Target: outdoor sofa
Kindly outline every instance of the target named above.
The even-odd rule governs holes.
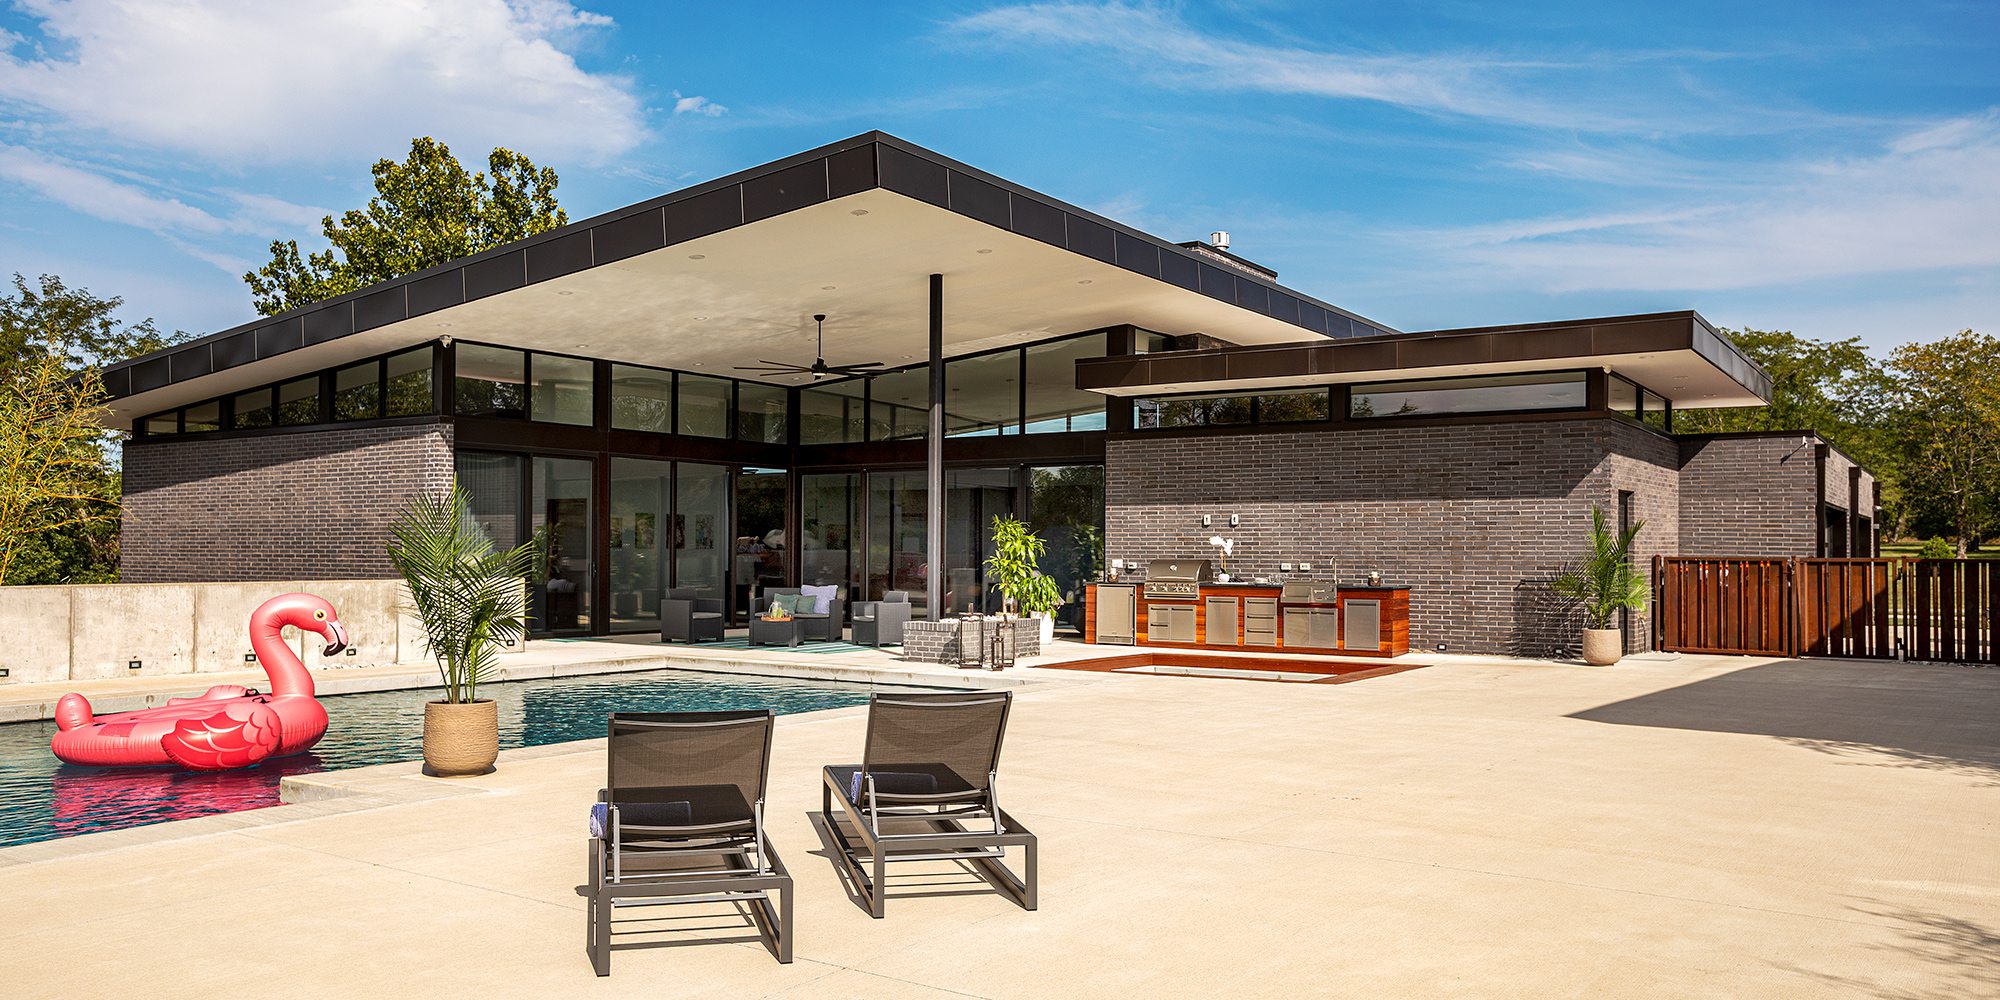
[[[801,636],[806,639],[835,640],[841,639],[846,618],[847,605],[844,588],[836,588],[834,598],[825,602],[825,611],[796,612],[794,616],[801,622]],[[763,615],[770,607],[772,598],[781,595],[802,595],[802,588],[765,588],[752,604],[752,615]]]

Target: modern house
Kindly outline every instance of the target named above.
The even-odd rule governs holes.
[[[1051,570],[1073,594],[1112,559],[1136,568],[1157,557],[1212,557],[1211,534],[1232,536],[1238,576],[1381,575],[1410,586],[1411,641],[1418,648],[1539,652],[1572,640],[1543,586],[1581,546],[1592,507],[1643,520],[1641,553],[1840,555],[1872,546],[1873,478],[1809,432],[1692,438],[1672,434],[1676,409],[1762,404],[1771,380],[1694,312],[1408,334],[1283,285],[1276,274],[1213,243],[1164,241],[884,134],[872,132],[289,313],[254,321],[106,371],[114,427],[126,428],[123,575],[128,582],[386,577],[385,526],[410,495],[459,481],[501,545],[551,525],[553,559],[534,591],[541,629],[556,635],[655,630],[661,591],[682,586],[725,598],[741,617],[755,588],[824,581],[867,597],[908,589],[926,614],[991,605],[982,570],[992,516],[1017,513],[1052,540]],[[821,377],[805,369],[821,357],[834,368],[874,363],[879,374]]]

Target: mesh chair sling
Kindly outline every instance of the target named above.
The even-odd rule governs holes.
[[[591,837],[588,943],[596,973],[609,975],[613,907],[702,902],[730,902],[744,905],[781,963],[792,962],[792,880],[764,832],[764,804],[774,713],[761,711],[612,714],[609,724],[607,787],[599,794],[604,806],[603,828]]]
[[[1035,835],[997,805],[997,766],[1011,699],[1011,691],[872,695],[862,765],[825,767],[820,820],[839,849],[837,859],[878,919],[884,914],[884,865],[896,862],[950,860],[969,862],[992,884],[1028,911],[1037,908]],[[1023,876],[1017,876],[1003,864],[1008,847],[1022,848]],[[833,803],[839,803],[843,817],[834,816]]]

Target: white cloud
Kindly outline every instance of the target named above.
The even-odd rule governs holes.
[[[676,90],[673,95],[676,99],[673,111],[674,115],[689,114],[696,114],[709,117],[718,117],[726,113],[727,108],[702,96],[683,96]]]
[[[1592,217],[1553,217],[1407,233],[1406,240],[1494,285],[1521,285],[1555,293],[1595,290],[1711,290],[1752,288],[1845,277],[2000,267],[2000,125],[2000,115],[1991,112],[1934,124],[1885,141],[1872,155],[1755,167],[1765,182],[1753,192],[1729,191],[1729,198],[1680,191],[1679,200]]]
[[[102,219],[159,231],[218,233],[230,228],[227,223],[204,210],[109,177],[80,166],[19,147],[0,145],[0,177],[27,187],[74,210]]]
[[[1464,53],[1433,55],[1359,55],[1299,46],[1260,44],[1207,35],[1163,9],[1120,3],[1094,4],[1052,3],[997,8],[966,17],[954,23],[960,31],[1004,42],[1104,49],[1122,57],[1136,69],[1171,84],[1211,90],[1259,92],[1371,101],[1423,112],[1550,128],[1616,131],[1656,131],[1660,124],[1611,107],[1590,108],[1577,99],[1555,104],[1523,94],[1510,85],[1512,75],[1563,68],[1550,63]]]
[[[0,101],[51,120],[52,127],[79,130],[142,148],[179,151],[222,163],[305,162],[396,155],[412,136],[432,135],[477,154],[501,144],[540,159],[602,161],[633,148],[645,137],[641,103],[627,78],[585,71],[567,49],[581,34],[607,27],[609,19],[560,0],[320,0],[310,3],[274,3],[261,0],[102,1],[22,0],[21,6],[49,41],[41,46],[17,39],[0,56]]]

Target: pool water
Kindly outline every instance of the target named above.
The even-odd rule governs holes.
[[[48,750],[54,722],[0,724],[0,847],[208,815],[279,805],[278,784],[283,776],[420,759],[423,704],[437,697],[436,688],[322,697],[331,720],[326,736],[309,752],[240,771],[202,773],[152,768],[90,768],[63,764]],[[534,746],[604,737],[607,715],[614,711],[681,711],[767,708],[785,714],[866,704],[869,685],[694,673],[667,670],[594,677],[576,677],[481,685],[479,694],[499,702],[501,748]]]

